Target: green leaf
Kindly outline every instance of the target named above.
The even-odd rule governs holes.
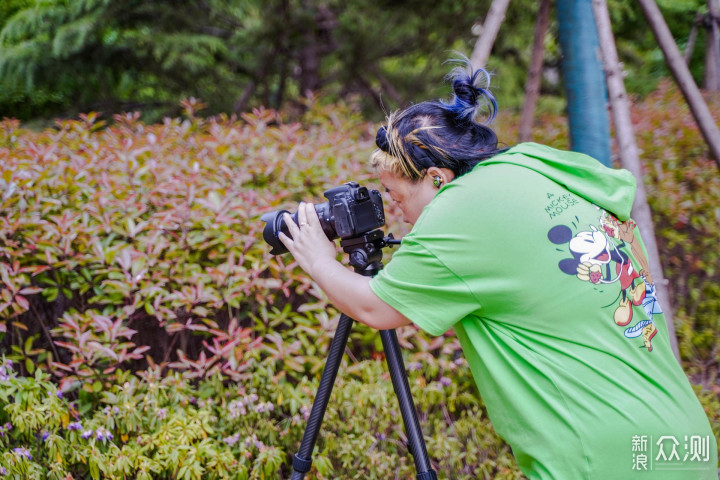
[[[58,293],[58,291],[57,287],[51,287],[43,290],[42,293],[43,297],[49,302],[54,302],[57,297]]]
[[[35,365],[31,358],[26,358],[25,361],[25,368],[27,369],[28,373],[32,375],[35,371]]]

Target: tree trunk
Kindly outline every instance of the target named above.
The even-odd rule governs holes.
[[[306,29],[303,38],[303,45],[299,53],[299,64],[300,68],[299,81],[300,94],[305,97],[319,89],[322,83],[320,76],[321,58],[336,49],[338,45],[332,32],[337,28],[338,24],[336,16],[328,7],[317,2],[303,2],[303,8],[315,11],[309,25],[305,25]]]
[[[562,61],[562,71],[567,107],[571,149],[592,156],[606,166],[612,166],[611,157],[611,145],[609,119],[607,109],[607,90],[601,64],[599,50],[599,42],[591,4],[589,0],[556,0],[556,8],[559,30],[559,38],[563,56]]]
[[[689,66],[697,36],[698,28],[702,21],[703,17],[702,13],[697,13],[690,32],[684,55],[685,63]]]
[[[627,96],[610,22],[606,0],[592,0],[593,9],[600,43],[600,47],[605,71],[611,109],[619,155],[623,167],[633,173],[637,180],[637,189],[632,211],[632,215],[640,230],[647,252],[658,301],[665,316],[670,343],[676,358],[680,361],[670,296],[663,273],[656,241],[650,208],[648,204],[643,179],[643,175],[630,114],[630,103]]]
[[[300,69],[299,86],[301,96],[306,97],[317,89],[319,85],[319,73],[320,65],[319,50],[314,33],[309,31],[304,34],[304,44],[299,53],[299,65]]]
[[[709,27],[707,33],[707,41],[704,82],[704,86],[706,90],[718,92],[720,89],[720,35],[718,31],[718,23],[720,23],[720,13],[719,0],[708,0],[708,13]]]
[[[372,72],[379,81],[383,91],[389,96],[391,100],[397,104],[400,104],[402,101],[402,97],[395,88],[390,81],[377,71],[373,70]]]
[[[520,121],[519,132],[519,142],[526,142],[532,140],[532,126],[537,102],[540,90],[543,60],[544,54],[544,39],[548,26],[551,0],[541,0],[538,10],[538,14],[535,30],[533,47],[527,80],[525,87],[525,97]]]
[[[240,97],[235,103],[233,109],[234,113],[241,114],[245,109],[245,107],[250,97],[254,92],[256,88],[257,84],[255,80],[251,79],[245,87]]]
[[[385,107],[383,104],[382,98],[379,92],[375,91],[369,81],[368,81],[361,75],[357,75],[355,80],[362,90],[373,99],[381,111],[383,111]]]
[[[667,63],[675,79],[677,84],[686,100],[704,138],[710,149],[711,154],[720,168],[720,132],[685,62],[659,9],[654,0],[638,0],[641,7],[664,55]]]
[[[291,56],[289,50],[288,28],[283,28],[277,37],[275,43],[275,50],[280,53],[277,60],[280,63],[278,75],[279,76],[276,89],[273,100],[273,108],[280,109],[284,100],[285,91],[289,73],[289,65],[291,61]],[[289,25],[290,21],[289,8],[290,10],[289,0],[282,0],[279,5],[277,14],[282,20],[285,25]]]
[[[482,31],[479,35],[470,58],[471,63],[475,68],[484,67],[488,60],[499,29],[504,19],[509,2],[509,0],[493,0],[485,20],[482,27]]]

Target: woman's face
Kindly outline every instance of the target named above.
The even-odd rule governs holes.
[[[415,183],[413,183],[406,178],[398,176],[388,171],[380,170],[378,174],[380,182],[403,213],[403,221],[407,223],[414,224],[417,220],[425,206],[429,204],[439,189],[433,185],[433,176],[430,171],[422,179]],[[447,172],[441,172],[441,177],[443,177],[443,184],[452,179],[447,177]]]

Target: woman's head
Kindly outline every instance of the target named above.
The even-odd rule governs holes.
[[[378,130],[376,140],[378,148],[371,156],[371,163],[378,171],[381,181],[402,210],[406,221],[414,223],[422,209],[433,197],[438,187],[470,171],[477,163],[498,153],[496,134],[486,125],[475,121],[482,108],[488,108],[488,122],[492,121],[497,111],[497,103],[488,89],[490,77],[486,71],[481,69],[473,70],[466,60],[465,66],[456,68],[450,74],[454,95],[449,102],[438,100],[423,102],[392,113],[387,117],[387,124]],[[402,185],[404,203],[396,199],[398,190]],[[387,182],[392,182],[396,192],[395,197]]]

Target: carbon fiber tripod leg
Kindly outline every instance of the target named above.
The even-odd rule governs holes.
[[[293,466],[292,480],[302,480],[311,467],[312,461],[312,454],[338,371],[354,320],[342,313],[334,338],[331,343],[327,361],[323,371],[315,400],[312,407],[307,427],[304,434],[299,451],[294,457]]]
[[[420,427],[414,403],[411,395],[398,340],[395,330],[382,330],[380,333],[392,382],[399,404],[408,440],[408,448],[414,459],[418,480],[437,480],[437,474],[431,467],[424,439]]]

